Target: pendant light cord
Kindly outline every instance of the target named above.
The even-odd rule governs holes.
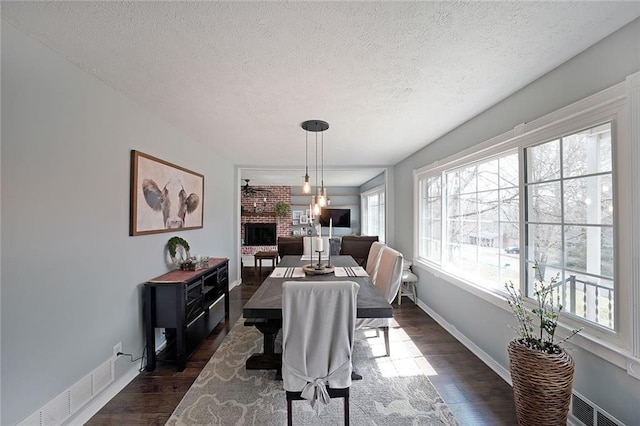
[[[324,179],[324,152],[323,154],[324,148],[324,142],[323,137],[324,131],[322,131],[321,134],[321,177],[322,181],[321,183],[322,189],[322,193],[323,197],[325,196]]]

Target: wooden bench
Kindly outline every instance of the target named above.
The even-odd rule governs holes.
[[[261,275],[262,263],[263,260],[272,260],[272,267],[275,268],[277,261],[278,255],[278,251],[260,251],[254,254],[254,271],[260,275]]]

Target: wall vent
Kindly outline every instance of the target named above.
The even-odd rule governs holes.
[[[572,397],[570,411],[570,416],[574,423],[587,426],[624,426],[624,424],[592,402],[580,394],[574,391]]]
[[[600,426],[618,426],[619,424],[614,421],[610,418],[606,416],[603,413],[599,412],[597,414],[597,425]]]
[[[572,404],[571,413],[581,422],[586,426],[594,426],[594,414],[595,410],[590,404],[579,397],[574,393],[572,396]]]
[[[62,424],[73,415],[77,413],[84,405],[95,397],[109,385],[114,382],[114,365],[116,358],[112,357],[70,387],[59,394],[35,412],[18,424],[18,426],[41,426],[58,425]]]

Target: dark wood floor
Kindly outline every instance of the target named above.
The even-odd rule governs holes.
[[[511,387],[431,318],[406,297],[401,306],[394,305],[394,318],[413,341],[436,372],[430,379],[461,425],[513,425],[517,423]],[[230,320],[219,325],[203,342],[189,360],[184,372],[176,372],[175,367],[169,364],[161,364],[151,373],[143,372],[118,394],[89,421],[87,425],[163,425],[171,414],[207,362],[220,345],[232,326],[241,316],[242,308],[269,272],[271,268],[262,268],[262,277],[255,276],[252,268],[243,268],[243,284],[230,291]]]

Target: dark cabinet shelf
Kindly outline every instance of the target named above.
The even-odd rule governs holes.
[[[209,263],[209,267],[198,271],[173,271],[153,279],[145,283],[145,320],[147,347],[147,371],[154,371],[156,364],[156,359],[164,361],[175,361],[179,371],[184,370],[186,360],[192,352],[217,324],[229,316],[229,307],[228,258],[214,258]],[[167,344],[164,350],[157,354],[155,348],[155,328],[164,328]]]

